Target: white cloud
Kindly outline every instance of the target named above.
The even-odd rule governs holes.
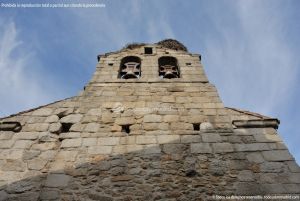
[[[270,10],[260,1],[241,1],[235,6],[233,6],[235,16],[231,16],[236,21],[234,26],[225,22],[227,21],[216,17],[212,20],[215,24],[218,31],[218,35],[221,39],[217,40],[210,38],[206,44],[206,59],[207,66],[214,66],[210,69],[207,69],[208,73],[217,85],[226,105],[245,107],[252,110],[270,115],[275,114],[280,109],[284,110],[291,96],[290,89],[295,88],[296,72],[297,72],[296,65],[293,59],[294,56],[292,51],[288,46],[282,35],[283,34],[282,25],[284,24],[279,13],[275,16],[272,15],[272,10]]]
[[[43,104],[52,99],[50,95],[47,95],[47,90],[42,87],[40,82],[43,80],[43,76],[34,72],[34,66],[39,62],[34,58],[35,54],[30,49],[26,47],[26,43],[18,38],[19,33],[13,21],[6,22],[2,22],[0,25],[0,85],[0,95],[1,99],[0,116],[4,116]]]
[[[231,4],[227,9],[223,7],[219,7],[217,13],[226,10],[225,15],[221,18],[219,14],[212,15],[210,20],[217,31],[207,38],[205,45],[207,54],[203,56],[206,69],[210,81],[215,84],[225,105],[245,109],[274,117],[283,120],[279,130],[281,135],[298,162],[300,161],[299,151],[298,146],[299,138],[294,127],[298,117],[293,116],[290,111],[295,109],[299,106],[293,104],[293,99],[298,90],[297,85],[299,71],[296,67],[300,65],[296,50],[292,48],[292,41],[286,35],[286,15],[284,5],[277,2],[259,1],[233,1],[237,4]]]

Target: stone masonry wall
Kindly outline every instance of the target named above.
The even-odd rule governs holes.
[[[300,169],[273,127],[263,122],[271,119],[263,119],[251,114],[232,110],[224,107],[214,86],[207,81],[198,55],[168,49],[153,45],[148,45],[154,48],[154,55],[143,55],[143,47],[105,55],[101,57],[94,75],[91,81],[80,95],[6,118],[0,120],[0,174],[0,200],[146,200],[206,200],[213,199],[212,195],[237,195],[300,194]],[[137,80],[121,80],[117,78],[121,58],[129,55],[139,56],[142,60],[142,77]],[[171,55],[177,57],[182,78],[167,80],[158,78],[157,59],[163,55]],[[5,130],[5,122],[20,122],[22,130],[14,131]],[[250,120],[263,123],[247,124],[233,124],[234,120]]]

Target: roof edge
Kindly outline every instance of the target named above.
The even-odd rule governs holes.
[[[266,119],[262,120],[233,120],[232,123],[237,128],[261,128],[272,127],[270,128],[278,129],[280,122],[278,119]]]
[[[9,115],[10,116],[0,117],[0,121],[1,120],[8,118],[14,117],[25,113],[31,112],[44,107],[60,102],[71,99],[77,97],[75,96],[71,97],[70,97],[56,101],[43,105],[33,108],[26,110],[13,114]]]

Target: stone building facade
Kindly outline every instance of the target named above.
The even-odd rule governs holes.
[[[279,124],[279,120],[258,114],[233,108],[224,107],[215,87],[208,80],[204,72],[200,54],[191,54],[180,42],[173,40],[165,40],[155,44],[132,44],[116,52],[99,55],[95,73],[80,95],[16,114],[0,119],[0,200],[88,200],[115,201],[146,200],[213,200],[223,195],[260,195],[289,194],[295,196],[300,195],[300,169],[279,136],[276,130]]]

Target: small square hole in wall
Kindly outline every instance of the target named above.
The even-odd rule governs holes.
[[[187,66],[191,66],[191,63],[186,63]]]
[[[126,133],[129,134],[130,132],[130,125],[122,125],[122,130],[121,131]]]
[[[64,133],[69,132],[70,129],[73,124],[71,123],[62,123],[62,126],[61,133]]]
[[[194,125],[193,123],[193,128],[195,131],[199,131],[200,129],[200,123],[195,123]]]
[[[147,54],[153,54],[153,50],[152,47],[145,47],[144,49],[144,53]]]
[[[109,66],[113,66],[113,63],[108,63]]]

